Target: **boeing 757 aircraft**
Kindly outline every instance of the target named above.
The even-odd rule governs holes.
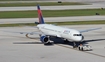
[[[50,42],[50,37],[52,36],[64,39],[65,40],[71,42],[73,42],[74,46],[72,47],[76,47],[76,42],[82,42],[84,38],[84,35],[83,37],[82,33],[94,30],[100,29],[101,28],[97,28],[82,30],[80,31],[73,29],[63,27],[54,25],[52,24],[46,24],[44,21],[41,10],[40,11],[40,7],[41,6],[37,5],[38,12],[39,22],[34,22],[37,24],[37,28],[41,31],[39,32],[15,32],[17,33],[29,35],[27,34],[39,34],[40,38],[40,41],[45,44],[51,43]]]

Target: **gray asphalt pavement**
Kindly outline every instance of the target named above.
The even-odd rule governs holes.
[[[21,3],[26,2],[24,3],[33,2],[56,2],[61,1],[66,2],[64,1],[69,2],[101,2],[105,1],[105,0],[19,0],[17,1],[0,1],[0,3]]]
[[[0,62],[105,62],[105,25],[72,25],[68,26],[64,26],[67,27],[77,29],[87,29],[91,27],[92,28],[102,27],[102,29],[98,30],[85,33],[82,34],[85,36],[85,37],[86,42],[87,41],[91,41],[86,43],[87,45],[88,43],[91,47],[92,45],[93,51],[80,51],[73,49],[71,45],[59,44],[55,44],[51,46],[46,46],[42,44],[39,40],[40,39],[30,39],[25,37],[25,36],[26,35],[13,33],[3,32],[3,30],[15,31],[18,32],[16,31],[29,32],[36,31],[36,29],[28,27],[0,27]],[[34,38],[39,36],[37,35],[32,35]]]
[[[90,5],[76,5],[70,6],[72,5],[68,6],[41,6],[41,10],[61,10],[74,9],[92,9],[101,8],[105,8],[105,5],[103,4],[94,4]],[[20,11],[33,10],[37,10],[36,6],[30,6],[28,7],[0,7],[0,11]]]
[[[100,0],[101,1],[97,0],[95,1],[95,0],[92,0],[92,1],[89,0],[89,1],[88,0],[73,0],[73,1],[77,1],[78,2],[78,1],[81,1],[85,3],[88,3],[92,5],[67,5],[67,6],[41,6],[41,8],[42,10],[66,10],[66,9],[96,9],[96,8],[105,8],[105,1],[104,0]],[[26,11],[26,10],[37,10],[36,6],[28,6],[28,7],[25,6],[25,7],[0,7],[0,11]],[[24,1],[10,1],[15,3],[15,2],[24,2]],[[36,2],[36,1],[26,1],[26,2]],[[3,3],[2,1],[1,3]],[[69,0],[66,1],[69,1]],[[50,0],[51,1],[51,0]],[[70,0],[71,1],[71,0]],[[44,1],[45,2],[45,1]],[[7,2],[8,3],[8,2]]]
[[[86,21],[99,20],[105,20],[105,16],[100,16],[96,15],[98,16],[78,16],[64,17],[52,17],[44,18],[45,20],[45,22],[62,22],[75,21]],[[11,18],[7,19],[0,19],[0,24],[4,24],[13,23],[31,23],[38,22],[38,18],[16,18],[10,19]]]

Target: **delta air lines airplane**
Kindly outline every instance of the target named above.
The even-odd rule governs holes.
[[[61,38],[65,40],[65,42],[68,41],[69,42],[73,42],[74,46],[72,47],[76,47],[76,42],[82,42],[84,38],[84,35],[83,37],[82,33],[94,30],[100,29],[101,28],[97,28],[82,30],[80,31],[73,29],[63,27],[54,25],[52,24],[46,24],[44,21],[41,10],[40,11],[40,7],[41,6],[37,5],[38,12],[39,22],[34,22],[37,24],[37,28],[41,31],[39,32],[15,32],[17,33],[29,35],[27,34],[39,34],[40,38],[40,41],[45,44],[51,43],[50,42],[50,37],[53,36],[56,38],[56,37]]]

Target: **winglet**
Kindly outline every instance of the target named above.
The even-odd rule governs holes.
[[[38,16],[39,20],[39,24],[45,24],[42,14],[41,10],[40,9],[40,5],[37,4]]]

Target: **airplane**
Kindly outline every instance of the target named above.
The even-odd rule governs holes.
[[[64,27],[58,26],[51,24],[47,24],[45,23],[43,18],[42,11],[40,9],[40,5],[37,5],[38,13],[39,22],[36,22],[34,23],[38,25],[36,26],[40,32],[13,32],[15,33],[26,34],[27,38],[28,36],[28,34],[38,34],[40,37],[40,41],[45,45],[50,43],[50,38],[51,36],[57,38],[55,37],[64,39],[64,42],[73,42],[73,48],[77,47],[76,42],[83,42],[84,38],[84,35],[83,37],[82,33],[95,30],[100,29],[101,28],[95,28],[83,30],[77,31],[79,30],[73,29],[72,29]]]

